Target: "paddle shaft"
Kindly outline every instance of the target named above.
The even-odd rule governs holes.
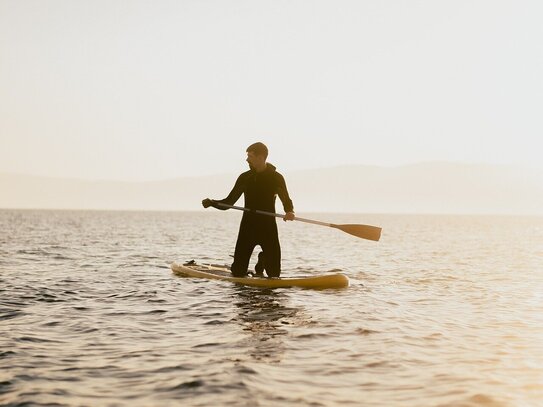
[[[272,216],[284,219],[285,215],[269,212],[259,210],[255,210],[248,208],[237,206],[230,205],[222,203],[215,201],[213,201],[216,205],[224,207],[243,211],[255,213],[263,215]],[[293,220],[324,226],[333,227],[333,225],[329,223],[322,222],[314,220],[297,217]]]
[[[380,240],[381,232],[381,228],[367,225],[340,225],[297,217],[293,220],[323,226],[331,227],[361,238],[376,241]],[[211,201],[216,205],[226,208],[229,208],[252,213],[276,217],[285,219],[285,215],[242,207],[227,204],[215,201]]]

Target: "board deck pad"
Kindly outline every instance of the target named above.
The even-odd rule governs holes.
[[[349,281],[348,277],[340,273],[329,274],[316,276],[275,278],[251,277],[233,277],[228,266],[198,264],[194,262],[190,262],[184,264],[172,263],[171,266],[173,273],[180,276],[189,277],[221,280],[249,286],[267,288],[281,288],[296,287],[312,289],[344,288],[349,286]]]

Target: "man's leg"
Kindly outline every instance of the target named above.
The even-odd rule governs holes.
[[[263,276],[263,273],[265,269],[265,258],[264,253],[262,250],[258,255],[258,260],[256,265],[255,266],[255,274],[258,276]]]
[[[234,277],[243,277],[247,276],[247,271],[251,255],[256,245],[251,237],[249,233],[244,233],[243,229],[240,228],[236,244],[234,256],[234,261],[231,267],[231,271]]]
[[[263,250],[264,256],[264,264],[266,272],[269,277],[279,277],[281,272],[281,251],[278,237],[276,229],[274,234],[272,231],[261,244]]]

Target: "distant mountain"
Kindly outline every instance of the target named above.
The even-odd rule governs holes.
[[[487,214],[510,214],[543,215],[543,174],[508,166],[430,162],[396,167],[350,166],[298,171],[284,173],[297,212],[408,213]],[[200,202],[204,197],[225,198],[234,183],[238,174],[198,177],[191,177],[149,182],[96,181],[11,174],[0,174],[0,208],[29,208],[165,210],[201,210]],[[282,208],[278,202],[277,208],[280,212]]]

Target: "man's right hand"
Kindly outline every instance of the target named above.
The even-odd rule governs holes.
[[[211,199],[207,198],[203,200],[202,199],[202,204],[204,208],[207,208],[212,205],[213,201]]]

